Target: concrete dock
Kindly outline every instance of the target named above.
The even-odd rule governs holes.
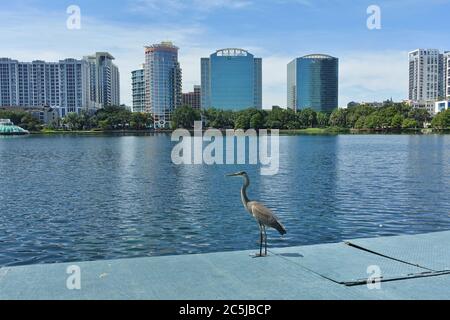
[[[450,299],[450,231],[428,234],[351,240],[340,243],[271,249],[267,258],[252,258],[253,251],[243,251],[102,261],[7,267],[0,269],[0,299],[190,299],[227,299],[236,300],[259,299],[334,299]],[[382,281],[368,286],[368,277],[374,277]]]

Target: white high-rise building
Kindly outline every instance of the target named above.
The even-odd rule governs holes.
[[[60,86],[59,90],[60,94],[60,106],[69,113],[75,112],[78,113],[82,110],[86,110],[93,109],[93,103],[90,98],[89,64],[84,60],[67,59],[59,61],[60,77]]]
[[[6,58],[0,58],[0,106],[41,106],[45,105],[52,106],[59,106],[60,102],[59,91],[59,63],[48,63],[43,61],[23,62]]]
[[[120,105],[120,97],[119,70],[112,62],[113,58],[109,53],[96,53],[95,55],[86,57],[82,60],[70,59],[61,60],[57,62],[47,62],[38,60],[31,62],[21,62],[7,58],[0,58],[0,106],[35,107],[49,106],[54,107],[60,107],[67,112],[79,112],[83,110],[93,111],[107,105]]]
[[[443,78],[445,98],[448,100],[450,100],[450,51],[448,51],[444,53],[443,58]]]
[[[0,106],[18,105],[18,61],[5,58],[1,58],[0,61]],[[28,72],[25,73],[28,75]]]
[[[144,66],[140,69],[132,71],[132,92],[133,104],[132,111],[135,112],[145,112],[145,81]]]
[[[93,55],[85,57],[83,58],[89,63],[90,77],[90,96],[91,100],[103,106],[120,105],[120,76],[118,67],[113,63],[114,57],[110,54],[106,52],[98,52]]]
[[[436,101],[443,97],[443,79],[442,75],[443,65],[443,55],[436,49],[418,49],[409,53],[409,100],[414,101]]]

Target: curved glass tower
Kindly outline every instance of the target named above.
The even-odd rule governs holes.
[[[288,64],[287,69],[287,96],[288,108],[296,110],[311,108],[316,111],[329,112],[338,107],[338,67],[339,63],[337,58],[328,55],[318,54],[314,54],[295,59]]]
[[[151,113],[155,119],[155,128],[164,128],[170,126],[171,116],[176,107],[181,105],[182,92],[181,87],[181,69],[178,60],[178,48],[170,42],[162,42],[162,43],[146,47],[145,52],[145,64],[144,68],[145,86],[145,111]]]
[[[236,48],[228,48],[217,51],[208,58],[201,58],[201,87],[202,95],[201,102],[202,108],[208,108],[212,107],[225,110],[240,110],[250,108],[262,108],[262,58],[256,58],[251,54],[245,50]]]

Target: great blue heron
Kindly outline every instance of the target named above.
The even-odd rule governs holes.
[[[262,252],[263,240],[263,235],[264,233],[265,251],[264,257],[267,255],[267,241],[266,226],[270,227],[275,229],[282,235],[286,234],[286,230],[277,217],[273,212],[262,204],[258,202],[254,201],[250,201],[247,195],[246,191],[250,184],[250,181],[247,173],[243,171],[236,173],[226,175],[229,176],[240,176],[244,178],[244,182],[241,191],[241,199],[244,206],[247,211],[255,218],[259,225],[260,231],[260,251],[259,256],[263,256]]]

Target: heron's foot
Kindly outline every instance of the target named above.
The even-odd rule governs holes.
[[[254,258],[266,257],[268,255],[266,254],[254,253],[256,254],[250,254],[251,257]]]

